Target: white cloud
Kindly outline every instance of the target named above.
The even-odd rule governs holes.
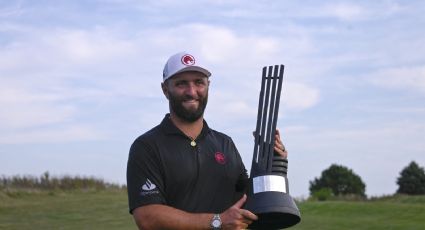
[[[380,70],[367,76],[366,75],[366,79],[376,85],[387,88],[394,89],[409,90],[413,90],[425,93],[425,66],[416,66],[414,67],[407,67],[391,68]]]
[[[132,42],[122,38],[117,38],[117,34],[113,31],[109,31],[103,28],[97,28],[93,31],[61,29],[56,31],[48,36],[43,37],[43,40],[49,50],[55,50],[58,54],[66,59],[79,63],[83,63],[87,65],[93,64],[97,61],[102,61],[110,59],[116,60],[124,57],[133,56],[135,51],[137,50]]]
[[[338,4],[333,4],[325,6],[322,10],[318,10],[320,11],[325,15],[337,18],[341,20],[345,20],[349,21],[354,20],[364,19],[368,13],[366,9],[365,9],[359,5],[357,5],[350,3],[340,3]]]
[[[48,128],[44,129],[42,128],[30,130],[26,130],[22,132],[17,132],[3,133],[0,137],[0,144],[13,144],[36,143],[47,143],[68,142],[81,141],[100,140],[105,139],[105,135],[97,131],[93,128],[89,126],[85,125],[69,125],[67,126],[58,126],[54,128]]]
[[[141,90],[123,86],[127,84],[131,86],[135,83],[143,85],[136,81],[125,81],[120,73],[129,71],[131,65],[135,65],[138,59],[134,57],[138,50],[134,43],[113,29],[107,29],[99,27],[92,30],[49,28],[51,29],[22,26],[18,24],[8,24],[3,30],[15,39],[0,44],[0,107],[5,108],[0,114],[0,130],[2,130],[3,141],[8,140],[13,141],[13,137],[23,141],[29,130],[38,128],[47,134],[37,133],[35,140],[41,140],[45,137],[47,141],[59,140],[61,136],[65,139],[73,140],[65,137],[77,133],[74,128],[56,132],[49,130],[44,126],[69,124],[74,121],[75,127],[80,127],[81,115],[84,111],[79,101],[83,100],[97,105],[102,103],[109,98],[115,98],[119,95],[134,95]],[[85,134],[80,136],[90,138]],[[123,83],[118,80],[123,79]]]
[[[49,74],[56,73],[55,77],[72,76],[71,72],[79,71],[82,67],[92,69],[96,67],[107,65],[112,69],[119,59],[121,62],[134,56],[137,51],[137,47],[127,39],[119,36],[119,31],[109,30],[99,27],[92,30],[72,29],[60,29],[56,28],[46,29],[40,29],[15,25],[9,25],[6,29],[15,39],[3,45],[0,49],[2,53],[0,60],[0,70],[11,75],[19,74],[21,78],[29,75],[33,75],[38,73]]]
[[[309,108],[315,106],[319,102],[320,96],[319,90],[310,86],[304,84],[292,82],[288,82],[284,87],[284,96],[281,100],[286,108],[290,109],[301,110]]]
[[[203,55],[210,63],[217,64],[221,66],[229,66],[248,65],[254,63],[258,63],[265,60],[270,60],[278,54],[280,47],[278,40],[276,38],[262,35],[239,34],[234,30],[227,27],[217,26],[206,24],[193,23],[195,24],[187,24],[172,28],[149,30],[143,31],[139,36],[144,38],[144,44],[139,44],[144,46],[148,50],[153,53],[164,53],[164,60],[172,52],[177,52],[183,50],[194,51]]]
[[[251,95],[251,99],[245,92],[241,95],[243,93],[237,93],[240,91],[225,91],[215,90],[212,92],[210,91],[209,95],[208,110],[207,115],[212,118],[216,120],[228,120],[232,118],[235,120],[240,120],[245,119],[248,117],[254,117],[258,111],[256,109],[257,103],[251,103],[257,100],[258,95]]]
[[[227,28],[205,25],[193,25],[192,28],[194,34],[198,34],[197,40],[202,42],[201,45],[201,49],[205,55],[211,62],[225,64],[231,64],[235,67],[243,61],[245,65],[253,63],[258,63],[262,61],[267,57],[274,57],[279,49],[279,43],[275,38],[263,36],[252,35],[248,36],[238,35],[233,31]]]
[[[4,18],[16,16],[20,16],[22,14],[23,10],[21,6],[22,5],[20,1],[15,1],[17,2],[11,2],[11,5],[2,7],[0,9],[0,18]]]
[[[58,123],[68,121],[76,112],[74,107],[69,105],[58,103],[58,99],[57,95],[44,93],[32,93],[23,89],[11,88],[10,85],[7,87],[0,87],[0,107],[4,108],[0,114],[0,129],[17,129]]]
[[[408,9],[416,4],[414,2],[412,5],[393,1],[369,1],[365,2],[357,1],[334,1],[330,2],[317,1],[305,5],[301,7],[296,3],[287,2],[285,3],[287,14],[285,14],[289,19],[294,18],[300,18],[304,19],[308,18],[319,19],[328,19],[332,20],[332,23],[319,24],[318,27],[334,24],[335,19],[343,22],[354,23],[377,19],[387,19],[392,16],[402,13],[410,14],[413,9]],[[287,10],[296,7],[298,10]],[[282,10],[282,8],[276,8],[276,10]]]

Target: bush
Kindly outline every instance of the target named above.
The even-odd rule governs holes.
[[[425,194],[425,175],[424,168],[420,167],[416,162],[412,161],[411,163],[400,172],[400,177],[398,177],[397,182],[399,186],[397,193],[403,194],[414,195],[418,195]]]
[[[331,189],[329,188],[322,188],[318,190],[313,192],[312,194],[312,198],[315,200],[323,201],[328,200],[333,197],[333,193]]]
[[[366,186],[359,176],[355,174],[352,170],[340,165],[332,164],[329,168],[323,171],[320,178],[316,178],[312,181],[310,181],[310,188],[309,188],[311,195],[320,190],[324,188],[330,189],[335,196],[341,196],[354,195],[362,197],[366,197],[365,192],[365,188]]]
[[[47,191],[58,190],[66,191],[77,190],[104,190],[109,189],[113,190],[126,189],[126,187],[110,183],[105,183],[102,179],[98,179],[93,177],[81,177],[77,176],[73,177],[69,176],[55,177],[51,177],[47,171],[39,177],[29,176],[16,176],[8,177],[2,176],[0,179],[0,190],[43,190]]]

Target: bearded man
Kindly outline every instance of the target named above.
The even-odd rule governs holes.
[[[245,189],[247,185],[248,175],[239,153],[231,137],[210,128],[203,117],[208,99],[208,93],[211,73],[205,68],[201,58],[187,52],[180,52],[170,57],[165,65],[163,73],[162,91],[169,102],[169,111],[160,124],[136,139],[130,149],[127,170],[127,180],[129,204],[129,209],[139,229],[244,229],[256,219],[256,215],[242,208],[246,200]],[[287,153],[282,144],[279,133],[276,132],[275,152],[286,157]]]

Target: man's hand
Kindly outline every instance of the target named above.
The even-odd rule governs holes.
[[[287,158],[288,154],[285,147],[282,142],[280,136],[280,132],[277,128],[276,131],[275,136],[274,151],[274,152],[281,156],[285,158]],[[255,136],[255,131],[253,131],[253,135]]]
[[[259,219],[256,215],[249,211],[241,208],[246,201],[247,197],[246,195],[242,195],[244,196],[232,206],[220,215],[222,222],[222,229],[226,230],[241,229],[246,229],[253,221]]]
[[[276,130],[275,137],[274,150],[276,153],[285,158],[287,158],[288,154],[288,153],[285,148],[285,147],[282,142],[280,136],[280,132],[277,128]]]

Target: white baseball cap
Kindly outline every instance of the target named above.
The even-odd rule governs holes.
[[[201,58],[190,53],[186,52],[180,52],[170,57],[164,67],[163,74],[163,81],[165,81],[170,78],[179,73],[185,72],[188,71],[195,71],[200,72],[204,74],[208,77],[212,76],[211,75],[211,74],[207,69],[203,67],[204,65]]]

